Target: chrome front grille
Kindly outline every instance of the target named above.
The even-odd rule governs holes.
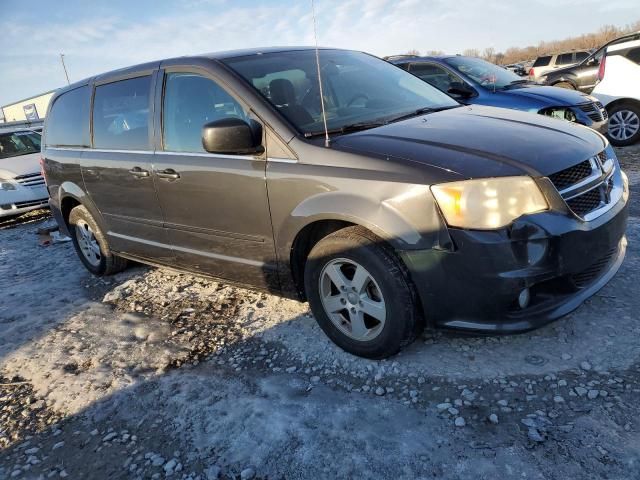
[[[622,195],[622,181],[618,172],[617,161],[609,158],[604,151],[576,165],[550,175],[549,178],[573,213],[579,217],[588,221],[598,217],[616,203]],[[615,183],[617,178],[620,183]]]
[[[556,173],[549,176],[550,179],[559,190],[562,190],[592,175],[592,167],[590,159],[579,164]]]
[[[41,173],[37,173],[27,174],[15,177],[15,181],[16,181],[23,186],[33,188],[41,187],[45,186],[45,181]]]
[[[608,117],[606,110],[601,102],[590,102],[586,103],[577,105],[578,108],[587,114],[590,119],[595,122],[600,122],[606,120]]]

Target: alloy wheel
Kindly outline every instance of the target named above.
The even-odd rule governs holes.
[[[332,260],[325,265],[320,276],[320,297],[325,311],[334,325],[344,334],[357,341],[369,341],[377,337],[383,330],[386,319],[386,304],[378,284],[371,274],[361,265],[351,259],[339,258]]]
[[[621,141],[626,141],[635,135],[640,129],[640,118],[636,113],[630,110],[619,110],[612,115],[609,120],[609,135],[616,140]]]
[[[76,223],[75,228],[76,240],[84,257],[91,265],[95,267],[99,266],[102,258],[102,255],[99,244],[92,229],[87,222],[81,220]]]

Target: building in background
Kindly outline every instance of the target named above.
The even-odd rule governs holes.
[[[29,120],[30,121],[41,120],[45,118],[48,106],[51,98],[55,92],[54,90],[48,92],[0,107],[0,122],[8,122]]]

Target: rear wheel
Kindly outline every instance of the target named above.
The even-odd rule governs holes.
[[[384,358],[394,354],[404,346],[412,342],[420,332],[422,323],[415,292],[404,266],[391,248],[370,232],[360,227],[350,227],[338,231],[322,239],[310,252],[305,268],[305,287],[310,306],[319,325],[331,340],[349,353],[369,358]]]
[[[571,83],[567,82],[560,82],[553,84],[553,86],[561,88],[575,90],[575,88]]]
[[[627,146],[636,143],[640,138],[640,106],[629,103],[621,103],[611,108],[608,112],[609,116],[608,135],[610,142],[616,146]]]
[[[100,276],[113,274],[121,271],[126,268],[127,262],[125,259],[115,256],[110,249],[106,238],[89,212],[84,206],[80,205],[72,209],[69,216],[69,228],[73,244],[80,259],[87,269],[94,274]]]

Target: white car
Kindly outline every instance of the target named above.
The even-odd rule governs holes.
[[[612,144],[618,146],[630,145],[640,140],[640,32],[629,36],[628,40],[608,46],[604,57],[600,64],[597,83],[592,93],[606,108],[609,115],[609,126],[608,135]]]
[[[0,218],[17,215],[39,208],[48,207],[48,193],[40,166],[40,151],[41,135],[33,130],[15,127],[8,129],[0,127]]]

